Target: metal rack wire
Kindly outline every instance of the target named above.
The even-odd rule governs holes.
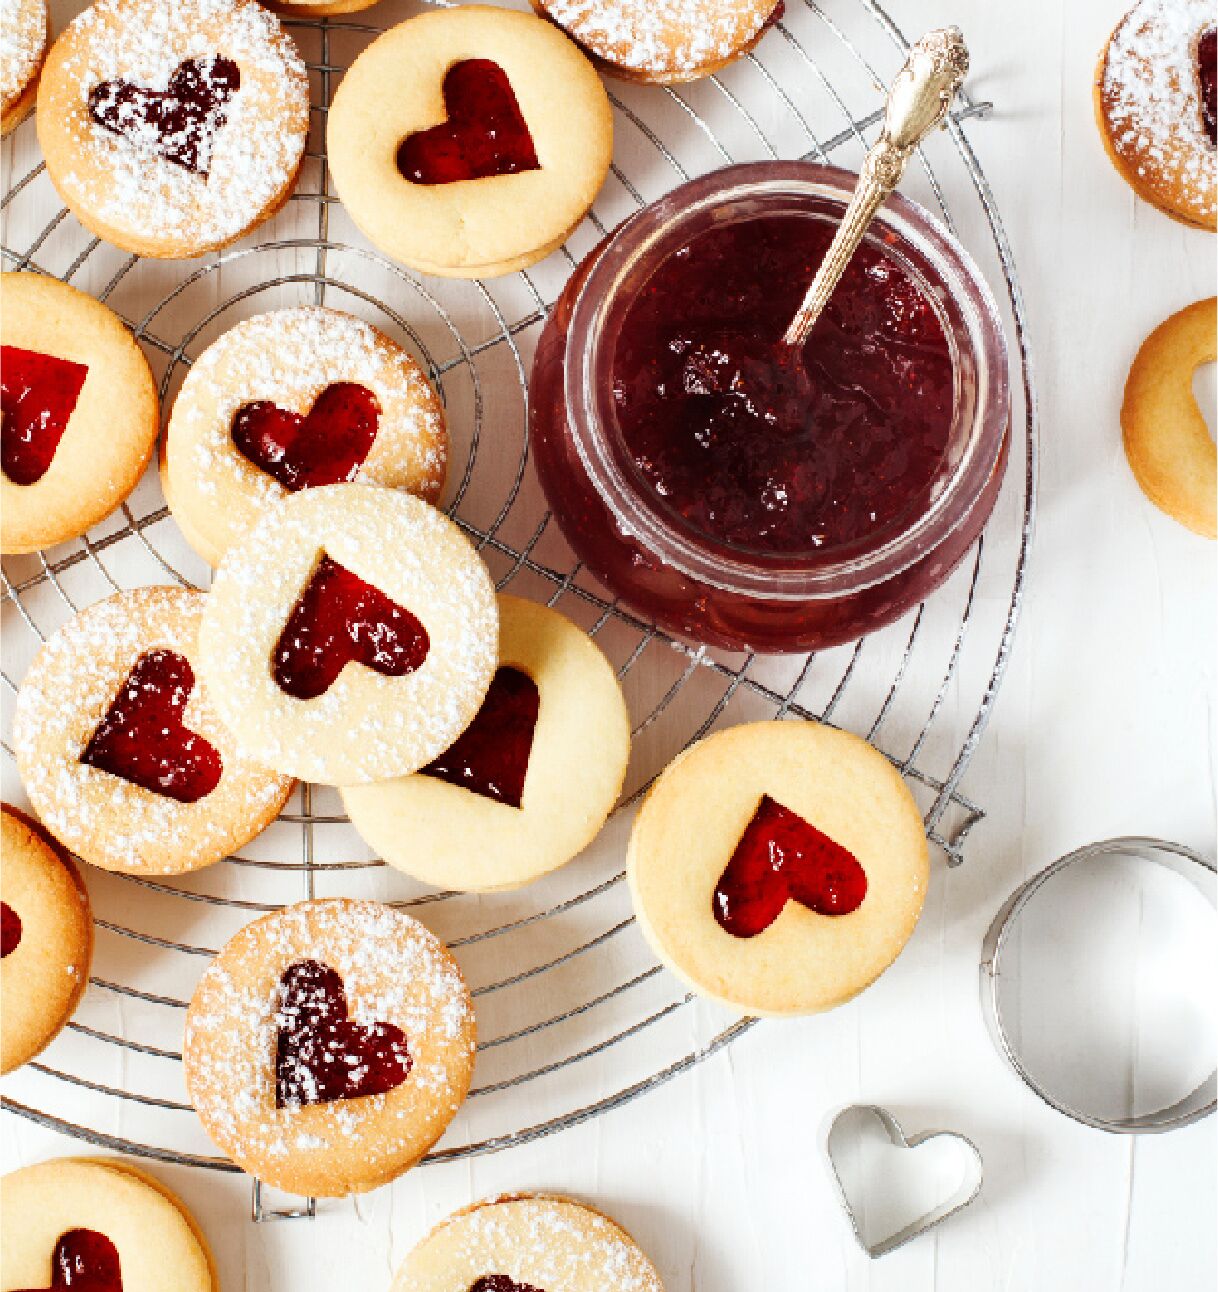
[[[541,1137],[625,1103],[722,1048],[753,1024],[694,1001],[655,963],[633,926],[620,863],[631,807],[667,760],[718,724],[759,717],[832,721],[868,736],[894,760],[923,803],[928,833],[954,865],[983,810],[959,789],[1001,682],[1019,614],[1035,503],[1036,411],[1020,286],[995,202],[964,127],[989,107],[966,95],[943,137],[923,152],[916,190],[1006,289],[1005,306],[1019,364],[1008,482],[987,533],[948,585],[899,624],[853,646],[798,660],[766,660],[683,647],[624,610],[582,571],[554,529],[528,465],[527,376],[530,345],[569,271],[604,232],[647,200],[702,169],[755,157],[804,156],[856,166],[880,117],[881,86],[900,61],[905,40],[876,0],[788,0],[787,14],[754,54],[712,80],[679,90],[611,85],[619,137],[614,173],[583,228],[545,264],[509,280],[462,285],[419,279],[367,248],[332,195],[323,143],[311,143],[305,175],[288,208],[255,238],[195,265],[173,266],[121,254],[86,233],[56,199],[39,162],[11,180],[20,154],[37,155],[30,126],[16,134],[1,205],[4,267],[52,274],[90,289],[127,319],[157,368],[166,409],[186,368],[212,338],[245,314],[310,300],[360,312],[409,346],[428,369],[447,406],[457,466],[446,504],[488,561],[499,585],[557,606],[592,632],[619,668],[635,721],[635,754],[625,797],[598,845],[574,865],[521,893],[485,898],[422,890],[366,854],[331,791],[305,785],[278,821],[242,855],[201,874],[165,881],[89,872],[99,934],[93,978],[80,1013],[46,1054],[7,1080],[5,1109],[101,1147],[202,1168],[238,1170],[209,1151],[181,1086],[181,1016],[202,963],[245,919],[322,891],[377,896],[412,909],[455,949],[477,997],[481,1038],[478,1075],[469,1103],[429,1162],[478,1154]],[[150,477],[113,518],[76,542],[27,558],[6,559],[0,601],[5,631],[3,695],[5,731],[20,677],[39,642],[80,607],[118,588],[149,582],[206,583],[206,570],[183,543]],[[314,77],[314,126],[323,127],[334,81],[361,46],[412,9],[385,0],[369,22],[289,22]],[[313,1215],[314,1204],[272,1212],[255,1189],[255,1217]],[[20,797],[9,746],[5,742],[5,798]]]

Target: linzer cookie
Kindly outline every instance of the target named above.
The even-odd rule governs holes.
[[[269,914],[238,932],[203,973],[188,1009],[183,1052],[186,1088],[205,1128],[222,1151],[255,1177],[296,1194],[339,1196],[375,1188],[413,1166],[439,1138],[466,1096],[474,1063],[475,1027],[469,992],[454,961],[439,940],[407,914],[376,902],[335,899],[304,902]]]
[[[1140,0],[1115,28],[1100,58],[1095,85],[1095,106],[1101,137],[1115,167],[1138,195],[1184,223],[1214,230],[1218,221],[1218,77],[1215,70],[1218,47],[1218,19],[1210,0]]]
[[[75,19],[54,44],[44,67],[38,98],[38,133],[50,177],[63,200],[88,229],[125,250],[148,256],[182,259],[224,246],[267,219],[287,200],[303,159],[309,122],[309,88],[304,64],[276,18],[253,0],[100,0]]]
[[[612,119],[609,101],[592,65],[554,26],[528,14],[474,4],[424,13],[384,33],[357,58],[338,88],[328,119],[329,156],[336,187],[349,214],[364,233],[388,255],[422,272],[456,277],[490,277],[525,268],[554,251],[586,215],[609,170],[612,148]]]
[[[391,1292],[664,1292],[655,1267],[623,1229],[598,1211],[559,1196],[521,1195],[487,1200],[447,1217],[416,1246],[396,1275]]]
[[[679,83],[710,76],[753,48],[782,12],[782,0],[669,0],[659,4],[652,0],[532,0],[533,7],[568,33],[606,73],[625,79],[651,83]]]
[[[193,365],[174,404],[161,461],[162,486],[175,518],[199,554],[211,564],[256,521],[266,503],[302,489],[353,480],[404,489],[434,503],[443,488],[448,451],[447,431],[439,399],[412,356],[371,325],[348,314],[317,306],[276,311],[240,322],[211,345]]]
[[[414,775],[343,790],[343,803],[356,829],[384,860],[420,879],[444,888],[474,891],[517,887],[566,863],[593,840],[615,805],[624,779],[630,750],[630,722],[613,667],[589,638],[555,610],[505,594],[499,598],[500,632],[498,667],[482,707],[455,744]]]
[[[124,325],[106,306],[58,280],[33,273],[7,273],[0,276],[0,464],[0,549],[7,553],[29,552],[74,538],[112,512],[136,485],[152,454],[158,429],[159,409],[155,384],[145,357]]]
[[[223,859],[261,831],[277,815],[292,790],[292,780],[253,762],[221,723],[197,667],[204,593],[173,587],[147,587],[115,595],[86,609],[51,638],[37,655],[20,688],[12,727],[17,767],[41,823],[63,844],[93,866],[138,874],[168,874],[195,870]]]
[[[808,721],[751,723],[722,731],[690,747],[660,776],[636,817],[628,850],[628,879],[639,924],[660,959],[699,993],[752,1014],[785,1015],[813,1013],[841,1004],[863,990],[891,964],[910,937],[921,910],[928,878],[927,846],[920,813],[902,778],[882,754],[857,737]]]
[[[456,526],[436,509],[408,494],[372,485],[338,484],[300,491],[268,505],[260,522],[224,555],[209,595],[200,639],[202,672],[221,717],[247,755],[292,775],[331,785],[361,784],[412,773],[448,748],[476,715],[495,671],[498,622],[494,588],[485,566]]]
[[[7,1073],[34,1057],[58,1034],[75,1009],[87,983],[93,944],[93,923],[87,894],[72,860],[53,845],[32,820],[6,803],[0,807],[0,1072]]]
[[[0,0],[0,135],[8,135],[34,108],[39,76],[46,53],[48,38],[48,12],[45,0]]]

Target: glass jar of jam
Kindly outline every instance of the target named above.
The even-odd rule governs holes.
[[[813,650],[849,641],[894,621],[943,582],[977,538],[993,507],[1005,468],[1009,405],[1006,345],[992,297],[966,253],[923,209],[898,195],[886,202],[802,351],[778,344],[826,250],[857,178],[850,172],[798,161],[737,165],[688,182],[629,219],[594,250],[572,276],[540,336],[531,382],[531,427],[537,471],[555,517],[577,556],[627,608],[673,634],[699,643],[771,653]]]

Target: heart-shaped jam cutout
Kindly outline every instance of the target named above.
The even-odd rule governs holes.
[[[518,669],[505,666],[497,670],[481,708],[471,724],[452,746],[422,770],[422,774],[434,777],[514,808],[520,808],[539,709],[539,693],[533,679]]]
[[[113,1243],[103,1235],[90,1229],[75,1229],[66,1232],[57,1240],[52,1257],[51,1282],[48,1289],[29,1289],[25,1292],[57,1292],[61,1289],[70,1289],[74,1292],[123,1292],[119,1255]]]
[[[404,1083],[413,1063],[402,1029],[386,1022],[359,1023],[350,1021],[343,979],[332,967],[318,961],[306,960],[291,965],[281,977],[277,1010],[276,1101],[277,1108],[315,1104],[386,1093]]]
[[[244,457],[291,492],[352,480],[371,450],[377,431],[381,409],[375,394],[360,384],[343,382],[329,385],[321,392],[306,417],[281,408],[271,401],[257,401],[242,406],[234,417],[231,434],[234,444]]]
[[[13,952],[20,943],[22,935],[22,922],[16,911],[7,902],[0,902],[0,959],[5,958]]]
[[[227,106],[240,88],[241,76],[238,64],[220,54],[183,61],[174,71],[165,90],[153,90],[123,79],[102,82],[91,89],[88,102],[90,116],[97,124],[140,145],[150,146],[171,162],[205,178],[209,171],[215,135],[227,122]]]
[[[467,1292],[543,1292],[532,1284],[521,1284],[504,1274],[492,1274],[479,1277],[469,1288]]]
[[[17,485],[30,485],[41,479],[49,468],[77,402],[88,372],[87,365],[14,346],[2,346],[0,350],[0,466],[8,479]]]
[[[430,651],[430,639],[420,620],[393,600],[324,554],[310,581],[292,611],[274,648],[271,667],[276,684],[287,694],[304,701],[319,697],[331,686],[347,663],[355,662],[386,676],[399,677],[419,669]]]
[[[147,652],[137,660],[89,741],[79,761],[158,794],[185,804],[198,802],[218,786],[223,768],[219,751],[208,741],[183,724],[183,712],[195,685],[194,671],[184,656],[164,648]]]
[[[1218,28],[1211,27],[1202,33],[1198,41],[1197,50],[1198,77],[1203,124],[1212,145],[1218,146]]]
[[[765,795],[716,886],[712,903],[715,920],[733,937],[750,938],[766,930],[779,916],[789,898],[820,914],[834,916],[856,911],[866,896],[867,880],[863,868],[850,852],[796,814]]]
[[[442,88],[448,119],[442,124],[407,136],[399,146],[396,165],[405,179],[415,184],[434,185],[517,173],[540,169],[532,137],[504,69],[488,59],[469,59],[452,64],[445,75]]]

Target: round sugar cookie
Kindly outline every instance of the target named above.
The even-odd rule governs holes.
[[[46,55],[48,39],[48,12],[45,0],[0,0],[0,135],[6,136],[33,111],[40,72]]]
[[[475,1024],[470,997],[457,965],[441,942],[406,913],[375,902],[341,898],[305,902],[270,913],[239,931],[202,974],[187,1013],[183,1054],[187,1090],[205,1128],[220,1149],[249,1173],[274,1186],[302,1195],[341,1196],[378,1187],[413,1166],[441,1136],[467,1094],[475,1056]]]
[[[0,805],[0,1073],[8,1073],[41,1052],[66,1024],[77,1005],[88,981],[93,945],[93,922],[87,893],[72,861],[51,843],[34,821],[8,804]]]
[[[308,489],[268,505],[257,525],[225,554],[210,590],[200,639],[202,672],[221,717],[247,755],[300,778],[332,785],[360,784],[412,773],[451,745],[477,713],[495,671],[498,624],[494,588],[486,567],[454,523],[429,505],[401,491],[354,483]]]
[[[1218,360],[1218,299],[1212,297],[1182,309],[1156,328],[1146,339],[1135,358],[1126,383],[1121,415],[1125,453],[1140,488],[1157,507],[1194,532],[1212,539],[1218,536],[1218,452],[1192,388],[1197,367]]]
[[[219,1286],[210,1252],[198,1226],[176,1195],[152,1176],[115,1158],[58,1158],[15,1171],[3,1178],[4,1206],[0,1215],[0,1286],[4,1289],[76,1289],[89,1292],[122,1288],[122,1292],[216,1292]]]
[[[123,323],[103,304],[57,279],[29,272],[0,274],[0,406],[4,410],[0,437],[0,548],[5,554],[31,552],[76,537],[111,513],[133,491],[151,457],[160,424],[156,387],[147,360]]]
[[[927,846],[921,815],[901,776],[877,750],[855,736],[810,722],[772,720],[725,729],[691,746],[659,777],[636,817],[628,850],[628,876],[636,916],[655,953],[698,993],[755,1015],[792,1015],[818,1012],[845,1002],[868,986],[893,962],[912,933],[923,904],[928,878]]]
[[[400,488],[435,503],[444,485],[449,439],[440,400],[412,356],[371,325],[339,310],[311,306],[273,311],[240,322],[213,342],[192,366],[173,405],[160,464],[163,489],[176,520],[197,552],[212,565],[254,523],[267,502],[303,488],[352,480]]]
[[[782,12],[781,0],[672,0],[659,4],[652,0],[531,0],[536,11],[560,27],[609,75],[638,82],[667,84],[691,81],[714,74],[753,48]]]
[[[196,870],[221,860],[249,841],[275,818],[293,789],[292,780],[252,761],[221,722],[199,666],[199,632],[206,594],[177,587],[146,587],[115,594],[76,615],[41,648],[19,688],[12,733],[18,770],[36,813],[52,835],[84,860],[103,869],[139,874],[170,874]]]
[[[39,85],[37,126],[49,176],[64,202],[88,230],[125,250],[149,257],[187,258],[227,245],[273,215],[289,197],[303,160],[309,125],[309,85],[304,63],[276,17],[253,0],[98,0],[69,25],[51,48]]]
[[[560,1196],[516,1195],[486,1200],[453,1214],[433,1229],[413,1250],[396,1275],[390,1292],[664,1292],[657,1270],[625,1230],[598,1211]]]
[[[1118,24],[1101,54],[1095,80],[1094,103],[1101,139],[1114,167],[1139,196],[1180,222],[1213,230],[1218,226],[1218,110],[1214,66],[1216,15],[1210,0],[1139,0]],[[1208,59],[1208,75],[1201,69]]]
[[[385,861],[425,882],[462,892],[516,888],[568,862],[594,839],[618,800],[630,756],[630,720],[614,669],[593,641],[556,610],[512,596],[500,595],[499,665],[483,706],[456,744],[415,775],[343,790],[344,807],[360,835]]]
[[[527,267],[555,250],[587,214],[608,172],[612,151],[612,116],[608,98],[592,65],[556,27],[532,15],[478,4],[424,12],[381,35],[358,57],[337,89],[326,127],[334,184],[351,218],[380,250],[414,269],[441,276],[490,277]]]

